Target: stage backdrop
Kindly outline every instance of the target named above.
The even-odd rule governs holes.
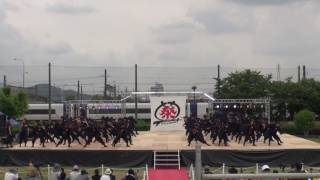
[[[184,121],[183,117],[187,114],[185,113],[186,105],[186,96],[152,96],[150,97],[151,107],[151,131],[171,131],[184,130]]]

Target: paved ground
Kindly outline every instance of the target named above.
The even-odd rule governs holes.
[[[176,168],[170,169],[157,169],[149,168],[148,172],[149,178],[151,180],[178,180],[189,180],[188,174],[188,170],[185,168],[181,168],[180,170]]]
[[[69,148],[65,145],[60,146],[56,148],[54,144],[50,143],[46,144],[46,148],[39,147],[39,143],[36,143],[35,147],[31,148],[31,143],[29,142],[26,148],[17,145],[12,149],[61,149],[74,149],[103,150],[101,149],[110,150],[174,150],[179,149],[181,150],[194,149],[195,145],[194,141],[189,148],[187,144],[186,136],[184,131],[177,131],[175,132],[139,132],[138,136],[133,138],[133,145],[129,148],[122,142],[115,147],[115,148],[108,144],[108,147],[104,148],[101,144],[97,143],[98,142],[92,144],[85,148],[75,142],[71,146],[71,148]],[[279,146],[274,142],[269,146],[260,141],[257,144],[257,146],[253,146],[249,144],[244,146],[233,141],[229,142],[229,146],[219,146],[216,144],[209,146],[203,144],[202,149],[209,149],[242,150],[261,150],[284,149],[320,149],[320,144],[312,141],[291,135],[287,134],[282,134],[281,138],[284,143],[283,145]]]

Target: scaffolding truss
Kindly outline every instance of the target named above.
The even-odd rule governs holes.
[[[263,104],[264,106],[265,112],[265,116],[268,120],[268,124],[269,122],[270,124],[271,118],[270,112],[271,113],[270,107],[271,99],[269,98],[264,98],[262,99],[215,99],[215,100],[210,102],[211,104],[210,108],[211,106],[212,110],[215,106],[215,105],[232,104],[239,104],[241,105],[246,104],[259,105]]]
[[[96,104],[94,103],[111,104],[117,103],[121,104],[121,113],[123,117],[126,117],[126,103],[127,99],[144,95],[150,95],[148,96],[155,95],[202,95],[208,99],[208,107],[213,109],[215,105],[232,104],[241,104],[264,105],[265,115],[265,117],[267,117],[269,124],[271,120],[270,111],[270,106],[271,100],[270,98],[254,99],[216,99],[208,94],[203,92],[193,91],[195,92],[191,92],[185,91],[187,92],[132,92],[127,96],[119,100],[74,100],[68,101],[65,103],[70,104],[79,104],[77,105],[86,104]]]

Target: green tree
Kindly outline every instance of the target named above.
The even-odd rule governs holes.
[[[23,116],[26,112],[27,114],[28,109],[28,105],[27,94],[25,92],[21,91],[15,96],[14,97],[14,103],[17,109],[16,110],[16,116],[19,117]]]
[[[274,108],[276,114],[272,116],[277,120],[282,120],[286,119],[286,113],[288,109],[291,112],[290,110],[297,108],[292,106],[297,106],[297,101],[292,94],[297,85],[293,81],[292,83],[291,78],[290,78],[285,81],[273,81],[270,88],[270,91],[272,95],[272,102],[273,110]],[[298,108],[299,109],[302,107]]]
[[[17,109],[15,105],[12,97],[11,96],[7,96],[2,92],[0,92],[0,111],[4,113],[9,116],[14,117],[16,114],[16,109]]]
[[[299,82],[292,82],[290,78],[285,81],[276,81],[272,82],[270,90],[272,95],[272,102],[274,109],[278,112],[276,119],[283,120],[285,117],[285,112],[288,111],[289,115],[289,119],[293,119],[294,114],[303,109],[309,109],[318,114],[320,113],[320,104],[318,103],[320,100],[320,83],[313,79],[309,79],[303,80]]]
[[[11,91],[10,88],[5,88],[0,91],[0,111],[11,117],[20,117],[27,112],[28,108],[28,104],[27,97],[26,93],[25,93],[21,91],[16,95],[11,95]]]
[[[294,122],[297,129],[304,133],[305,136],[307,136],[312,128],[314,127],[315,115],[314,113],[306,109],[299,111],[294,117]]]
[[[242,98],[262,98],[270,96],[272,101],[272,117],[276,120],[282,120],[287,119],[292,120],[297,112],[303,109],[309,109],[317,114],[320,114],[320,82],[313,79],[305,79],[298,82],[293,82],[291,77],[283,81],[271,81],[271,75],[262,75],[261,72],[247,69],[248,70],[238,71],[230,74],[225,78],[216,83],[216,90],[215,97],[220,98],[233,98],[237,99]],[[220,87],[220,92],[218,95],[218,87]]]
[[[272,78],[271,74],[266,76],[261,74],[260,72],[247,69],[247,70],[242,71],[233,73],[231,73],[225,78],[221,80],[220,85],[220,94],[215,94],[216,97],[221,98],[260,98],[268,96],[268,91],[270,87],[271,83],[271,78]],[[217,87],[219,83],[217,83],[216,86],[216,93],[218,87]]]

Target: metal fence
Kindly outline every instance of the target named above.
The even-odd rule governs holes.
[[[265,179],[299,179],[320,178],[320,173],[265,173],[263,174],[203,174],[202,176],[203,180],[225,179],[252,179],[256,180]]]
[[[226,179],[234,179],[232,180],[241,179],[243,180],[248,179],[297,179],[306,178],[304,179],[316,178],[320,179],[320,168],[306,166],[301,162],[301,171],[298,173],[287,172],[284,165],[279,165],[279,167],[273,167],[266,166],[270,169],[267,174],[266,171],[262,171],[262,169],[265,165],[257,163],[255,166],[249,167],[241,167],[239,173],[236,168],[232,166],[228,167],[224,162],[221,167],[216,167],[213,171],[208,167],[203,168],[202,166],[201,149],[201,145],[197,144],[195,150],[195,168],[192,163],[189,168],[189,179],[194,180],[203,180]],[[229,168],[237,170],[228,172]]]

